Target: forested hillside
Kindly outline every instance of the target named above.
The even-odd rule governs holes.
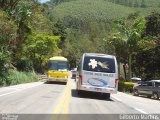
[[[131,16],[135,13],[138,15],[145,17],[152,13],[150,12],[156,11],[160,11],[160,0],[51,0],[51,3],[55,3],[57,4],[53,4],[53,10],[50,11],[51,20],[58,23],[59,21],[62,26],[62,24],[66,27],[65,30],[67,34],[65,41],[65,46],[63,49],[63,55],[68,57],[73,65],[78,64],[79,60],[80,57],[83,52],[98,52],[111,54],[115,54],[115,52],[111,46],[107,46],[107,42],[110,38],[117,25],[117,21],[120,20],[125,19],[129,16]],[[123,62],[125,61],[124,59]]]
[[[35,72],[39,73],[43,73],[45,69],[46,64],[49,57],[51,57],[55,54],[57,55],[60,50],[58,47],[58,43],[60,40],[60,36],[58,36],[54,35],[52,31],[53,27],[52,28],[52,23],[48,18],[47,14],[45,12],[45,6],[36,1],[32,0],[11,0],[3,1],[5,0],[0,0],[0,36],[0,85],[18,84],[18,83],[38,80],[38,77],[34,74]],[[31,74],[25,73],[27,72],[33,72],[33,78]],[[21,71],[20,74],[16,72]]]
[[[155,22],[159,19],[159,15],[155,12],[160,12],[160,0],[52,0],[47,4],[50,8],[50,14],[49,12],[50,19],[56,23],[56,26],[59,30],[64,39],[62,50],[62,54],[67,57],[70,61],[72,66],[76,66],[78,64],[80,56],[85,52],[97,52],[111,54],[116,54],[119,62],[123,63],[128,63],[128,56],[126,50],[124,46],[120,46],[116,48],[115,46],[110,44],[114,35],[117,31],[117,25],[119,21],[123,21],[126,19],[132,18],[134,16],[141,16],[145,18],[147,23],[143,29],[141,35],[141,40],[147,39],[147,41],[150,40],[147,44],[146,41],[141,41],[140,48],[138,48],[134,45],[135,49],[140,49],[132,54],[133,60],[132,67],[133,71],[132,74],[143,78],[143,79],[152,78],[158,78],[158,73],[159,69],[157,66],[158,62],[156,62],[159,58],[154,56],[153,51],[157,50],[157,55],[159,50],[158,47],[153,47],[155,43],[157,46],[157,40],[160,39],[156,37],[157,35],[150,35],[149,32],[154,33],[159,32],[159,22]],[[157,26],[154,31],[153,26]],[[143,67],[139,65],[139,63],[143,64]],[[144,54],[149,57],[144,57],[143,53]],[[148,60],[152,62],[147,63]],[[130,21],[129,19],[125,22]],[[154,11],[155,13],[151,13]],[[59,29],[63,28],[63,30]]]
[[[45,73],[48,58],[49,58],[55,55],[62,55],[68,58],[72,67],[76,67],[79,63],[80,57],[84,52],[96,52],[100,53],[113,54],[117,56],[118,62],[120,64],[130,64],[132,68],[132,73],[145,79],[148,78],[156,78],[160,77],[159,70],[160,72],[159,57],[153,53],[159,54],[160,50],[159,51],[160,15],[160,0],[51,0],[46,3],[41,3],[37,0],[0,0],[0,42],[1,46],[0,53],[1,54],[0,61],[0,77],[1,79],[0,84],[12,84],[14,72],[11,73],[12,70],[16,71],[27,72]],[[128,69],[128,74],[131,69]],[[138,64],[141,63],[141,66]]]

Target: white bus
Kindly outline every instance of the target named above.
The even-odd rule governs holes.
[[[82,57],[81,58],[80,63],[77,69],[77,71],[78,71],[76,80],[77,82],[76,88],[78,93],[80,93],[80,91],[89,91],[103,93],[109,100],[111,92],[112,93],[117,93],[118,85],[118,68],[116,58],[115,56],[103,54],[93,53],[84,53]]]

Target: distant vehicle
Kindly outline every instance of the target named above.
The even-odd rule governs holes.
[[[141,82],[141,78],[136,77],[132,77],[131,80],[132,82],[137,83]]]
[[[142,95],[146,95],[148,97],[153,97],[155,99],[159,99],[160,95],[160,80],[150,80],[152,81],[141,82],[141,84],[133,88],[135,89],[133,91],[135,92],[133,93],[135,96]]]
[[[110,98],[110,94],[113,93],[117,93],[118,83],[118,70],[116,58],[115,56],[103,54],[93,53],[84,53],[82,57],[81,58],[80,63],[77,69],[78,75],[76,79],[77,83],[77,90],[78,94],[80,91],[90,91],[95,92],[102,93],[106,96],[104,97]]]
[[[69,71],[69,66],[67,58],[60,56],[56,56],[51,58],[50,57],[48,64],[48,72],[47,77],[48,75],[48,81],[55,81],[62,82],[66,82],[68,81]]]
[[[78,68],[75,68],[71,70],[72,75],[72,79],[76,79],[77,69]]]

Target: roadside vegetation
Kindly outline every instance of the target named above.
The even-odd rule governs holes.
[[[24,83],[35,82],[39,81],[39,77],[36,73],[32,72],[22,72],[14,70],[9,70],[8,74],[6,79],[0,82],[0,86],[4,86],[13,85]]]
[[[124,65],[124,68],[119,67],[119,75],[121,81],[129,81],[132,76],[140,77],[144,80],[156,79],[160,79],[160,64],[159,60],[160,48],[160,1],[158,0],[133,0],[51,0],[46,3],[41,3],[36,0],[0,0],[0,74],[0,84],[3,85],[18,84],[24,82],[38,81],[37,80],[36,74],[40,74],[45,73],[48,58],[57,55],[61,55],[68,58],[72,67],[76,67],[78,65],[80,57],[84,52],[94,52],[117,55],[118,65]],[[19,78],[15,77],[19,75]]]
[[[118,91],[124,92],[127,93],[132,93],[133,91],[133,87],[135,83],[131,82],[128,82],[120,81],[118,87]]]

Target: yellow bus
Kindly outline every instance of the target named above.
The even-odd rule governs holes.
[[[69,71],[69,64],[67,58],[60,56],[56,56],[51,58],[50,57],[48,64],[48,71],[47,73],[48,77],[48,81],[53,81],[62,82],[66,82],[68,81]]]

